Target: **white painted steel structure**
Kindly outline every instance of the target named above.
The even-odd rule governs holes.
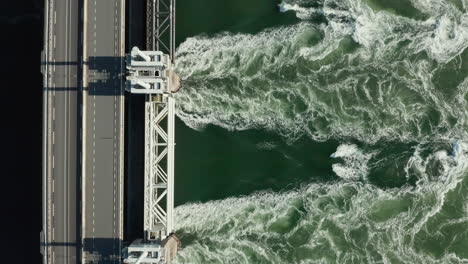
[[[127,91],[134,93],[146,93],[145,108],[145,155],[144,190],[144,239],[133,242],[127,249],[127,255],[124,261],[128,263],[169,263],[174,251],[170,245],[179,244],[168,242],[175,237],[171,235],[174,231],[174,180],[175,124],[175,101],[172,93],[177,91],[179,87],[179,80],[173,71],[175,48],[175,0],[147,0],[147,51],[141,51],[137,48],[132,50],[127,63],[130,73],[127,79]]]
[[[162,240],[169,234],[173,232],[174,186],[174,147],[175,143],[174,130],[174,116],[175,118],[174,106],[175,102],[171,94],[165,94],[161,95],[149,95],[145,105],[145,190],[144,221],[145,239],[149,241],[154,240]]]
[[[145,206],[144,219],[145,239],[149,241],[158,238],[162,240],[173,231],[174,187],[174,119],[175,115],[174,108],[175,102],[171,92],[175,90],[168,73],[166,74],[168,86],[168,90],[161,95],[147,95],[145,106],[145,182]],[[166,65],[166,69],[171,70],[175,57],[175,0],[147,0],[147,50],[160,52],[168,55],[168,61],[162,60]]]
[[[170,83],[173,70],[169,55],[164,54],[160,51],[142,51],[137,47],[133,47],[132,51],[127,57],[127,73],[126,90],[131,93],[140,94],[160,94],[167,93],[169,88],[169,81]]]

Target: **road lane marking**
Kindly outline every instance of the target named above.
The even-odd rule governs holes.
[[[50,133],[50,113],[51,103],[49,103],[50,99],[50,94],[48,90],[50,84],[51,70],[46,62],[45,69],[46,75],[44,79],[45,83],[45,88],[48,89],[44,91],[44,113],[47,113],[47,117],[44,120],[44,129],[43,144],[44,148],[43,175],[43,185],[45,188],[43,195],[44,200],[46,200],[45,208],[47,213],[43,215],[44,242],[49,242],[51,237],[49,225],[52,221],[50,213],[51,194],[48,192],[49,188],[51,175],[49,163],[50,161],[50,149],[49,145]],[[52,15],[50,12],[53,6],[48,2],[46,2],[45,12],[48,19],[45,29],[45,33],[47,37],[47,41],[45,43],[45,61],[51,61],[51,35],[50,31]],[[47,247],[44,255],[43,256],[43,262],[46,263],[49,261],[49,255],[51,251],[51,247]]]
[[[64,156],[66,157],[64,161],[64,183],[63,187],[64,193],[63,195],[65,207],[64,214],[64,219],[65,221],[63,229],[65,238],[65,242],[69,242],[69,235],[68,231],[70,231],[68,227],[69,218],[68,207],[69,200],[68,193],[68,179],[70,175],[68,163],[70,156],[68,145],[70,142],[70,131],[69,127],[70,123],[70,106],[69,102],[70,98],[70,94],[69,90],[64,92],[65,117],[64,132],[66,144],[64,144]],[[65,61],[70,61],[70,52],[71,46],[70,42],[71,36],[71,5],[68,0],[65,2],[66,14],[66,23],[65,30],[66,42],[65,57]],[[67,89],[70,85],[70,66],[66,65],[66,71],[65,86]],[[69,249],[67,246],[64,251],[65,251],[65,263],[69,263]]]
[[[82,109],[82,131],[84,131],[83,135],[82,144],[82,148],[86,150],[82,154],[82,175],[80,187],[84,186],[86,190],[86,163],[87,163],[86,156],[87,143],[86,141],[87,121],[86,119],[87,115],[86,111],[86,107],[88,91],[83,88],[88,85],[87,83],[88,65],[83,62],[88,59],[87,50],[87,41],[88,37],[87,32],[88,4],[88,0],[83,0],[83,29],[82,33],[83,39],[83,48],[82,46],[83,55],[81,63],[83,71],[83,82],[81,87],[83,92],[82,96],[82,101],[84,106]],[[80,226],[81,242],[85,245],[84,241],[86,230],[86,191],[87,190],[81,192],[81,201],[85,201],[83,202],[81,211],[82,213],[81,217],[82,223]],[[86,253],[83,249],[83,247],[80,247],[81,257],[81,262],[85,264]]]
[[[96,91],[96,87],[93,87],[93,138],[93,176],[92,183],[93,189],[92,187],[93,197],[93,225],[92,229],[93,237],[92,235],[93,243],[93,250],[94,252],[95,242],[95,154],[96,130],[96,95],[95,97]]]

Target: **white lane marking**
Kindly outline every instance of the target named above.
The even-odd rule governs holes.
[[[122,229],[123,227],[121,221],[123,219],[122,210],[122,206],[119,206],[119,219],[120,219],[119,224],[119,256],[123,255],[122,254],[122,239],[120,239],[122,236]],[[122,41],[122,32],[125,26],[122,26],[122,22],[126,22],[121,20],[119,27],[120,28],[119,35],[120,43],[118,57],[122,56],[124,51],[122,46],[124,45],[124,41]],[[123,166],[119,166],[119,205],[122,203],[122,192],[123,194],[122,188],[121,175],[123,174],[122,167]],[[123,138],[119,133],[119,164],[122,164],[123,160],[123,154],[122,156],[123,151],[121,149],[123,146]],[[124,109],[122,106],[120,110],[119,122],[120,128],[119,132],[122,132],[122,128]],[[124,103],[123,98],[123,92],[122,81],[120,81],[120,103],[121,107]],[[125,11],[125,4],[122,4],[122,2],[118,2],[120,3],[120,14],[124,15]],[[120,73],[124,72],[123,71],[123,66],[122,64],[124,60],[120,59]]]
[[[55,157],[53,154],[52,159],[52,166],[53,170],[55,168],[54,164],[55,166]]]
[[[69,230],[68,226],[69,220],[68,205],[69,201],[68,196],[68,177],[70,177],[70,170],[68,162],[70,158],[70,152],[69,154],[68,144],[70,144],[70,137],[69,133],[70,129],[70,113],[69,109],[70,93],[68,90],[64,93],[65,117],[65,121],[64,132],[66,144],[64,144],[64,182],[63,187],[64,192],[63,197],[65,206],[64,215],[65,222],[64,225],[63,230],[65,237],[65,242],[69,242]],[[66,42],[65,57],[64,55],[66,61],[70,61],[70,54],[69,50],[71,49],[70,38],[71,40],[71,5],[69,1],[66,1],[66,17],[67,15],[65,30]],[[66,72],[65,87],[70,87],[70,68],[67,64],[66,68]],[[69,249],[67,246],[65,249],[66,259],[65,263],[69,262],[68,255],[69,257]]]
[[[96,97],[95,95],[96,91],[96,87],[93,87],[93,164],[92,185],[92,198],[93,196],[92,211],[92,251],[94,251],[95,245],[95,162],[96,164],[95,157],[96,133]],[[94,48],[94,55],[96,55],[96,16],[96,0],[94,2],[94,20],[95,22],[93,26],[94,30],[93,32],[94,40],[93,38]],[[95,62],[94,65],[95,67]]]
[[[54,35],[53,40],[53,46],[55,50],[56,47],[56,35]]]
[[[116,226],[116,184],[117,172],[116,168],[117,164],[116,157],[117,153],[116,152],[116,147],[117,139],[116,141],[117,131],[117,96],[114,96],[114,129],[113,134],[114,132],[113,139],[113,237],[117,237]],[[114,30],[114,55],[118,57],[117,42],[118,37],[117,32],[117,23],[118,19],[117,12],[117,0],[115,3]],[[118,74],[117,68],[118,67],[114,66],[114,70],[115,72],[113,77],[112,75],[112,79],[114,79],[114,94],[117,94],[116,78],[115,74]],[[117,251],[116,250],[116,244],[114,239],[113,248],[113,252]]]
[[[56,204],[52,203],[52,215],[55,216],[55,205]]]
[[[55,143],[55,131],[52,131],[52,145],[56,144]]]
[[[88,15],[87,12],[88,9],[87,4],[87,0],[83,0],[82,18],[83,20],[83,29],[81,33],[83,35],[84,41],[82,49],[83,54],[81,62],[81,66],[83,70],[83,82],[81,88],[82,93],[83,97],[83,103],[86,104],[86,98],[88,95],[84,88],[87,84],[86,80],[87,80],[88,69],[85,64],[85,60],[87,60],[87,22]],[[84,201],[84,205],[82,205],[81,214],[81,220],[80,231],[82,246],[79,250],[81,257],[79,262],[85,263],[86,252],[83,248],[87,246],[83,239],[86,237],[86,198],[87,196],[86,191],[82,191],[80,201]],[[87,148],[86,135],[85,133],[85,138],[82,142],[83,155],[82,172],[82,176],[80,184],[80,188],[84,186],[86,190],[86,175],[87,177],[86,168],[86,152]],[[82,130],[86,131],[86,110],[82,110]]]
[[[95,243],[95,163],[96,165],[95,158],[95,153],[96,147],[95,149],[96,135],[96,94],[96,87],[93,87],[93,138],[93,176],[92,174],[93,179],[92,183],[93,187],[92,189],[93,195],[93,212],[92,210],[93,218],[92,225],[93,225],[92,229],[93,237],[92,236],[93,242],[93,249],[94,251]]]
[[[55,121],[55,107],[54,107],[52,112],[53,116],[53,120]]]

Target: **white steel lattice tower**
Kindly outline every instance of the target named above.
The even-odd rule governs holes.
[[[169,234],[173,232],[174,184],[174,115],[174,100],[171,94],[164,94],[160,95],[148,95],[145,104],[145,188],[144,228],[147,240],[163,239]]]
[[[175,101],[172,94],[177,92],[180,86],[180,79],[174,72],[173,68],[175,47],[175,0],[147,0],[147,51],[141,51],[135,46],[127,57],[127,73],[126,90],[131,93],[138,94],[145,94],[145,158],[144,181],[144,240],[136,240],[127,249],[126,263],[168,263],[175,255],[180,243],[174,233],[174,161],[175,135],[174,131],[175,111]]]

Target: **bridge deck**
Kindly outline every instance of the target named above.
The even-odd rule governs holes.
[[[85,6],[85,58],[87,65],[85,80],[87,90],[84,94],[84,139],[83,171],[84,175],[83,202],[83,255],[84,263],[119,263],[121,254],[122,230],[122,221],[123,147],[123,127],[124,89],[120,74],[123,70],[124,40],[124,25],[125,19],[124,0],[87,0]]]
[[[78,96],[79,84],[78,80],[79,70],[78,54],[81,47],[79,41],[79,12],[78,0],[55,1],[49,0],[46,4],[48,15],[45,19],[45,26],[50,35],[45,37],[45,58],[43,58],[43,67],[46,71],[44,85],[44,125],[45,133],[44,137],[45,165],[44,182],[45,187],[44,216],[44,230],[46,234],[45,247],[45,260],[49,263],[76,263],[78,256],[78,246],[77,242],[79,218],[79,199],[77,199],[78,189],[79,166],[78,131],[79,121]]]

